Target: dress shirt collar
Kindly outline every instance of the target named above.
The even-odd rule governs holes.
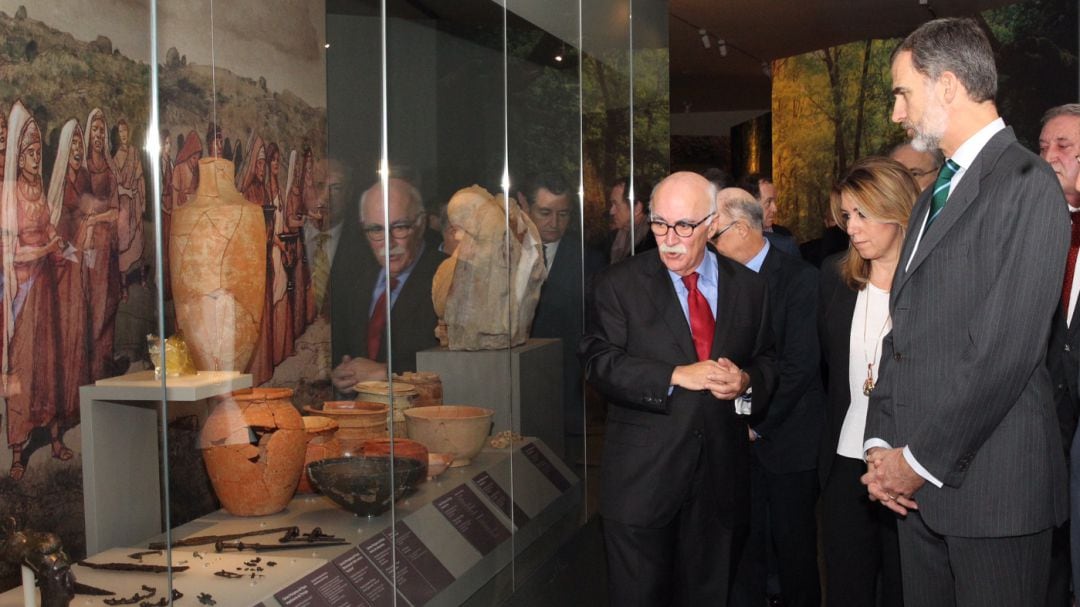
[[[970,167],[974,160],[992,137],[999,131],[1004,129],[1005,125],[1003,119],[999,117],[982,128],[957,148],[951,158],[955,162],[963,169]]]
[[[762,248],[754,257],[747,261],[745,266],[757,273],[760,273],[761,268],[768,253],[771,248],[771,246],[768,239],[764,239],[764,245]]]

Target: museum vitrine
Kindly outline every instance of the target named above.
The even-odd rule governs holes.
[[[576,355],[589,276],[605,265],[611,252],[609,190],[620,177],[634,174],[634,141],[658,174],[666,170],[666,117],[635,136],[634,100],[666,106],[666,10],[660,2],[317,0],[276,2],[83,2],[0,3],[0,107],[3,111],[2,251],[4,289],[2,507],[0,605],[20,605],[24,591],[59,605],[74,591],[79,604],[378,605],[498,604],[512,594],[595,511],[596,429],[602,424],[603,404],[585,389]],[[646,87],[636,91],[633,66],[640,61]],[[645,26],[633,21],[634,10],[649,14]],[[634,50],[639,29],[650,45]]]

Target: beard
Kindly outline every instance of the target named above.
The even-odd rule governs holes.
[[[947,126],[947,115],[943,107],[932,101],[927,106],[922,119],[919,124],[904,125],[915,133],[910,144],[917,152],[932,152],[940,148],[941,141]]]

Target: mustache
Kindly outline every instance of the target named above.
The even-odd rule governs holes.
[[[404,254],[406,252],[406,248],[400,245],[396,245],[390,249],[389,254],[391,256],[396,256]],[[384,247],[379,247],[375,248],[375,253],[378,258],[382,259],[385,253]]]
[[[660,253],[663,254],[671,253],[674,254],[687,254],[688,251],[685,245],[681,244],[675,245],[660,244],[658,247]]]

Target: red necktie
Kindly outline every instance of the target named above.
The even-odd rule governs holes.
[[[383,291],[376,303],[369,321],[367,333],[368,354],[368,358],[372,360],[376,360],[379,352],[383,335],[385,331],[386,323],[386,306],[387,298],[393,290],[397,287],[398,280],[391,277],[389,287]]]
[[[1080,212],[1070,212],[1071,228],[1071,240],[1062,293],[1062,306],[1065,314],[1068,314],[1069,304],[1074,273],[1078,255],[1078,250],[1080,250]]]
[[[681,278],[688,291],[688,304],[691,332],[699,361],[709,359],[715,328],[715,320],[707,300],[697,287],[699,276],[696,272]]]

